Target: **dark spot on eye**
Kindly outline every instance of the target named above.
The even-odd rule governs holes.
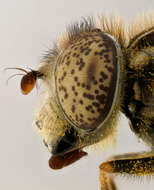
[[[85,49],[85,47],[84,49],[81,45],[80,50],[80,52],[83,53]]]
[[[65,91],[64,90],[64,86],[62,85],[60,86],[61,90]]]
[[[87,43],[87,42],[82,45],[87,47],[88,44]]]
[[[102,43],[97,45],[99,46],[97,47],[103,47],[105,45]]]
[[[83,97],[87,97],[87,94],[85,93],[83,93]]]
[[[113,72],[113,68],[109,66],[106,65],[105,67],[106,67],[108,71],[112,73]]]
[[[71,74],[74,74],[75,72],[74,68],[73,70],[72,68]]]
[[[95,90],[95,94],[99,94],[99,90]]]
[[[96,51],[93,53],[96,55],[100,54]]]
[[[80,100],[79,103],[82,104],[83,104],[83,100]]]
[[[83,117],[83,115],[84,114],[80,113],[80,117]]]
[[[108,76],[103,72],[100,73],[100,74],[104,80],[108,78]]]
[[[78,61],[76,61],[76,65],[80,65],[80,62]]]
[[[76,75],[74,78],[74,81],[78,81],[78,77]]]
[[[83,97],[88,98],[86,99],[94,100],[94,96],[90,94],[84,93],[83,92]]]
[[[108,59],[109,60],[105,60],[105,62],[110,63],[112,61]]]
[[[95,111],[93,110],[91,110],[91,113],[95,113]]]
[[[71,56],[76,57],[76,53],[75,53]]]
[[[109,59],[109,55],[108,54],[104,54],[104,58],[107,59]]]
[[[84,68],[85,64],[85,62],[81,62],[80,64],[79,71],[80,71]]]
[[[71,109],[74,114],[75,111],[75,106],[73,104]]]
[[[84,88],[85,87],[85,83],[82,83],[82,87]]]
[[[75,86],[72,86],[72,91],[75,91]]]
[[[97,83],[97,79],[96,81],[95,79],[93,83],[96,85],[97,85],[98,81]]]
[[[95,102],[91,103],[96,107],[99,107],[101,105],[99,103]]]
[[[94,95],[88,94],[87,93],[87,98],[91,100],[94,100]]]
[[[64,77],[65,77],[67,73],[66,74],[66,70],[64,73]]]
[[[97,53],[101,56],[103,56],[105,52],[106,53],[110,52],[110,50],[106,48],[107,49],[103,49],[99,52]]]
[[[88,90],[92,89],[91,88],[90,85],[87,85],[86,88]]]
[[[67,99],[68,98],[68,94],[65,94],[64,97],[64,99]]]
[[[95,80],[95,78],[92,74],[91,79],[94,80]]]
[[[112,62],[111,61],[109,58],[109,55],[107,54],[104,55],[105,60],[104,61],[108,63]]]
[[[104,110],[99,108],[96,110],[99,112],[104,112]]]
[[[104,91],[107,92],[108,92],[108,87],[107,87],[102,84],[98,86],[100,87],[99,88]]]
[[[100,77],[99,82],[103,82],[103,79],[101,78]]]
[[[83,58],[80,58],[80,63],[84,62],[83,61]]]
[[[68,61],[70,59],[70,55],[71,53],[70,51],[66,57]]]
[[[89,64],[88,63],[87,74],[88,77],[87,78],[87,83],[90,83],[93,79],[94,81],[94,77],[96,70],[96,66],[95,62],[96,64],[96,59],[93,58]]]
[[[105,102],[106,96],[103,94],[99,95],[97,95],[96,98],[99,102],[103,104]]]
[[[80,86],[80,82],[79,83],[78,81],[77,86]]]
[[[85,108],[88,112],[90,109],[87,105]]]
[[[91,111],[92,110],[92,106],[90,105],[89,105],[85,107],[87,109],[85,110]]]
[[[97,112],[100,112],[101,109],[99,108],[98,107]]]
[[[70,61],[68,61],[67,60],[66,65],[69,65],[70,63]]]

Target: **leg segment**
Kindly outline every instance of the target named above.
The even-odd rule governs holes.
[[[111,160],[104,163],[100,165],[100,174],[101,190],[117,190],[111,175],[115,174],[130,175],[136,177],[145,176],[143,175],[149,176],[153,176],[154,174],[154,153],[141,153],[139,154],[127,154],[115,157]]]
[[[108,173],[102,169],[100,167],[100,176],[101,190],[117,190],[117,189],[112,176]]]

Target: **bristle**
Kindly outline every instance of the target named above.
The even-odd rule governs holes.
[[[120,43],[121,47],[126,47],[127,43],[126,33],[125,29],[125,25],[123,20],[118,15],[112,14],[113,15],[109,15],[105,17],[104,15],[99,16],[98,24],[100,29],[104,32],[105,32],[111,35],[112,36]]]
[[[144,36],[149,34],[150,33],[154,32],[154,12],[152,11],[148,11],[150,12],[140,14],[134,19],[133,17],[133,19],[130,23],[129,27],[128,28],[129,45],[129,46],[133,47],[134,45],[132,44],[136,44],[138,40]]]
[[[58,44],[61,49],[64,49],[70,44],[79,38],[81,34],[89,32],[93,30],[94,29],[96,29],[96,26],[95,21],[93,17],[87,17],[89,18],[83,18],[81,21],[77,22],[73,23],[75,24],[71,24],[67,26],[66,31],[64,34],[61,34],[59,35]]]
[[[82,33],[86,33],[91,31],[95,29],[99,29],[103,32],[105,32],[109,34],[115,38],[121,45],[123,47],[125,47],[127,43],[127,41],[125,33],[125,26],[123,21],[120,17],[116,15],[114,15],[106,16],[102,15],[95,18],[93,17],[83,18],[80,22],[76,22],[73,24],[68,26],[66,30],[66,33],[62,35],[59,35],[59,39],[58,44],[59,42],[59,47],[63,49],[67,47],[67,45],[71,43],[79,37]]]
[[[55,42],[52,49],[50,49],[48,48],[43,55],[42,61],[40,62],[50,62],[55,60],[59,53],[59,50],[57,46],[57,43]]]

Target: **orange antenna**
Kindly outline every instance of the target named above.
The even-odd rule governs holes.
[[[7,82],[12,78],[15,76],[20,75],[22,75],[23,76],[21,80],[21,90],[22,94],[26,95],[30,93],[36,84],[36,80],[44,75],[38,71],[31,70],[30,72],[29,72],[24,69],[20,68],[16,68],[12,67],[13,68],[7,68],[4,70],[13,69],[14,69],[22,71],[26,73],[27,74],[15,74],[9,77],[7,81]]]

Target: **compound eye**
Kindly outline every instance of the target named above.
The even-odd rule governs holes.
[[[97,128],[108,117],[113,105],[116,89],[118,77],[118,62],[117,47],[115,42],[112,37],[100,31],[94,31],[80,37],[77,41],[73,42],[64,51],[59,58],[56,65],[55,72],[55,77],[57,93],[58,101],[61,108],[65,116],[71,123],[79,128],[87,130],[93,130]]]

